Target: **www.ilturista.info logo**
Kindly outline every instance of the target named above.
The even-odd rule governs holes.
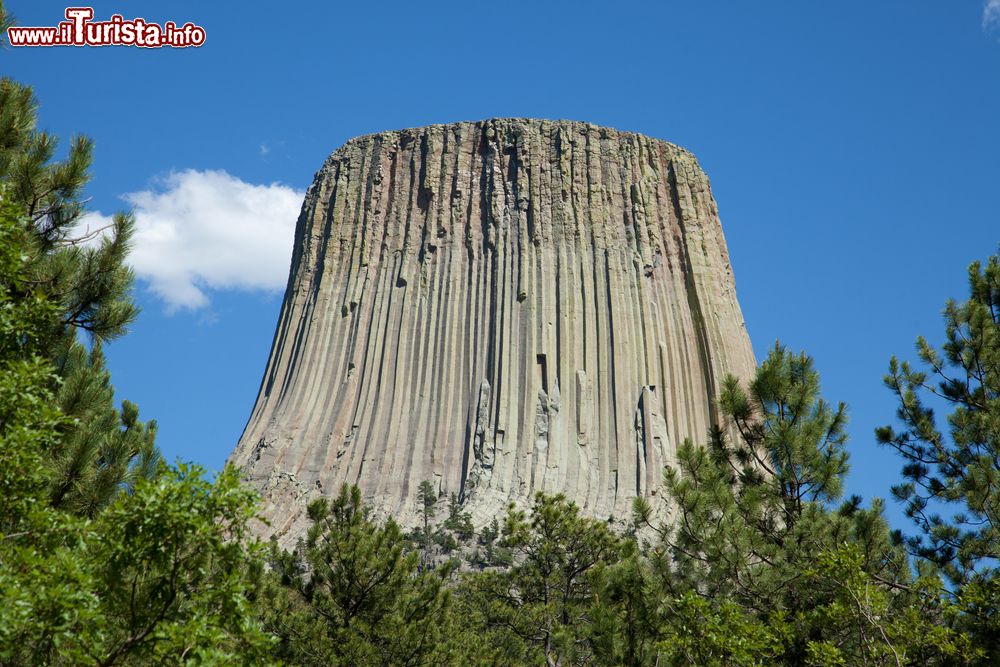
[[[142,18],[125,20],[122,15],[115,14],[107,21],[92,21],[94,12],[92,7],[70,7],[65,10],[66,20],[53,27],[32,27],[20,26],[7,28],[7,34],[10,45],[15,47],[34,46],[132,46],[147,48],[170,47],[198,47],[205,43],[206,29],[189,22],[180,27],[170,20],[162,25],[149,22]]]

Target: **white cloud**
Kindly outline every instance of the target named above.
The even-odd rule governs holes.
[[[261,143],[259,146],[259,152],[261,156],[267,156],[270,151],[270,147],[265,143]]]
[[[215,290],[273,291],[283,289],[286,284],[295,224],[304,193],[281,184],[259,185],[247,183],[223,171],[186,170],[172,173],[157,181],[152,189],[125,194],[122,198],[133,208],[136,218],[136,231],[130,261],[137,275],[166,303],[168,310],[202,308],[210,302],[209,292]],[[96,227],[111,219],[99,213],[90,213],[81,220],[80,226]]]
[[[988,30],[994,28],[1000,27],[1000,0],[987,0],[984,2],[983,17],[983,28]]]

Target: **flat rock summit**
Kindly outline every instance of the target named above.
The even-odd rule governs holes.
[[[337,493],[344,482],[358,485],[377,516],[391,516],[405,526],[417,524],[417,486],[427,479],[444,495],[455,493],[478,527],[501,514],[510,501],[526,506],[536,491],[563,492],[590,516],[628,518],[633,497],[657,495],[663,469],[685,437],[703,440],[717,417],[713,401],[726,372],[747,379],[756,364],[735,292],[732,269],[708,179],[691,153],[668,142],[579,122],[520,119],[493,119],[379,133],[352,139],[328,157],[307,192],[298,221],[289,280],[270,355],[254,409],[231,459],[263,496],[263,513],[281,542],[288,545],[308,527],[304,508],[315,496]]]

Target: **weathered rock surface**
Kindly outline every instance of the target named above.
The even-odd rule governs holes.
[[[684,437],[703,438],[716,417],[713,400],[725,372],[748,377],[755,363],[736,297],[732,272],[709,181],[690,153],[667,142],[578,122],[498,119],[382,133],[353,139],[332,154],[309,187],[298,223],[289,283],[259,396],[243,435],[231,458],[261,492],[272,531],[287,544],[305,529],[304,505],[316,495],[336,493],[343,482],[358,484],[378,514],[416,524],[416,488],[422,480],[431,480],[442,493],[457,493],[479,526],[499,514],[510,501],[526,503],[535,491],[564,492],[593,517],[628,516],[633,496],[655,494],[663,467]]]

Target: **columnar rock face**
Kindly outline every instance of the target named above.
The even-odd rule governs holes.
[[[353,139],[330,155],[309,189],[298,221],[289,283],[259,397],[232,459],[261,491],[272,531],[287,544],[305,529],[304,507],[313,496],[336,493],[344,482],[358,484],[377,514],[415,524],[417,486],[427,479],[443,494],[456,493],[481,526],[512,501],[525,504],[536,491],[563,492],[593,517],[628,516],[633,496],[656,494],[663,467],[686,436],[701,440],[717,418],[713,401],[724,373],[749,377],[755,361],[735,294],[733,275],[708,179],[689,152],[661,140],[576,122],[515,119],[498,119],[381,133]]]

